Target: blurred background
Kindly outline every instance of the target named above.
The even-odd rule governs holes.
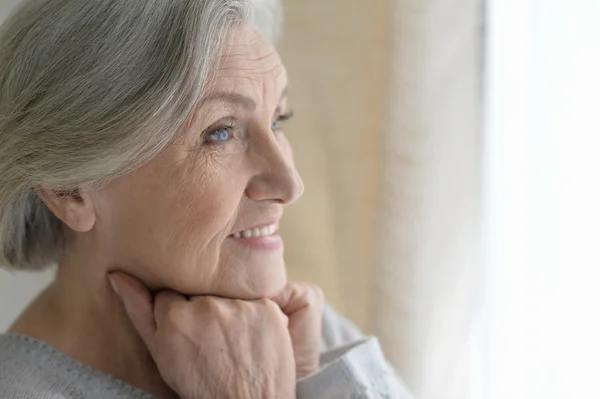
[[[367,332],[379,336],[388,357],[418,399],[535,399],[600,398],[600,386],[596,383],[600,356],[600,244],[599,134],[598,101],[600,90],[600,3],[596,0],[327,0],[284,0],[286,27],[279,48],[291,76],[291,105],[297,116],[286,128],[307,188],[304,197],[288,211],[283,228],[290,277],[321,284],[331,304]],[[51,273],[13,275],[0,270],[0,332],[4,328],[51,277]],[[18,0],[0,0],[1,19]]]

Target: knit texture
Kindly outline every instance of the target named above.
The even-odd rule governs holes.
[[[109,375],[91,368],[71,358],[42,341],[24,335],[12,334],[2,334],[0,338],[0,398],[5,399],[153,399],[153,396]],[[408,399],[412,398],[385,360],[376,337],[364,338],[353,325],[329,308],[326,307],[323,318],[323,350],[320,371],[298,382],[297,389],[297,398],[305,399],[388,398]]]

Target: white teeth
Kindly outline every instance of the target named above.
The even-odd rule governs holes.
[[[274,234],[278,227],[274,224],[272,225],[266,226],[259,228],[250,229],[239,232],[232,235],[235,238],[241,238],[262,237],[269,236]]]

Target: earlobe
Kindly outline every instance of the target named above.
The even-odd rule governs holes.
[[[90,231],[94,226],[96,219],[95,208],[92,200],[88,192],[84,189],[64,190],[48,189],[37,187],[36,193],[54,215],[72,230],[82,233]]]

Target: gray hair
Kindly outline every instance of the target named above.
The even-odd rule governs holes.
[[[0,27],[0,265],[20,269],[41,269],[57,261],[65,245],[62,224],[37,196],[35,188],[39,186],[69,193],[77,188],[99,185],[130,172],[151,159],[182,133],[190,116],[213,74],[217,60],[223,50],[228,33],[240,23],[251,22],[271,40],[275,40],[281,28],[281,7],[276,0],[28,0],[18,7]]]

